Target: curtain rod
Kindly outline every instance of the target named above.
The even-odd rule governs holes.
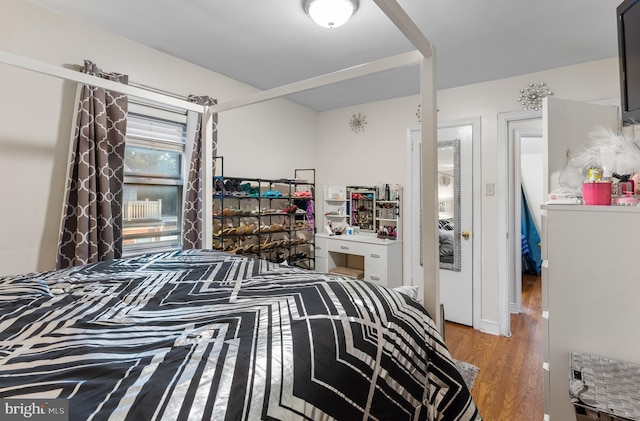
[[[87,74],[25,57],[4,51],[0,51],[0,62],[39,73],[85,84],[99,87],[124,94],[165,104],[200,113],[207,113],[211,112],[209,106],[202,106],[186,100],[134,86],[120,83]]]
[[[146,85],[132,81],[128,81],[128,85],[133,86],[149,91],[172,97],[180,100],[189,101],[188,96],[181,95],[164,90]],[[76,71],[83,72],[85,67],[82,65],[74,64],[73,67]]]

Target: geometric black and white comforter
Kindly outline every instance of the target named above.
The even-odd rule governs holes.
[[[141,256],[58,271],[0,278],[0,398],[42,397],[68,399],[70,419],[165,420],[331,420],[471,420],[481,418],[433,323],[422,307],[403,294],[373,284],[293,268],[215,251],[192,250]]]

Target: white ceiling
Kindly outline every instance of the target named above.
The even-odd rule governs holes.
[[[330,29],[318,27],[304,12],[300,0],[28,0],[33,3],[89,23],[261,89],[267,89],[410,51],[416,50],[371,0],[360,0],[359,8],[352,20],[340,28]],[[623,0],[397,0],[401,6],[435,46],[437,89],[443,89],[617,56],[616,6]],[[413,95],[419,93],[418,66],[412,66],[299,93],[287,98],[320,111],[384,99]]]

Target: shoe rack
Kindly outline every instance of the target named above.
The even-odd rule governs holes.
[[[316,228],[314,224],[315,218],[314,202],[315,196],[315,169],[295,169],[294,178],[270,179],[216,176],[214,180],[213,215],[213,248],[235,254],[243,254],[250,255],[278,263],[286,262],[291,265],[314,270],[316,265],[313,253]]]

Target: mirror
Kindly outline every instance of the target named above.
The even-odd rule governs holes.
[[[460,139],[438,141],[438,211],[439,233],[439,263],[441,269],[461,271],[461,262],[460,223],[461,219],[460,210]]]
[[[350,222],[352,226],[357,226],[361,231],[376,232],[374,211],[375,211],[376,190],[374,187],[360,186],[347,186],[347,192],[348,200],[347,205],[350,218]]]

